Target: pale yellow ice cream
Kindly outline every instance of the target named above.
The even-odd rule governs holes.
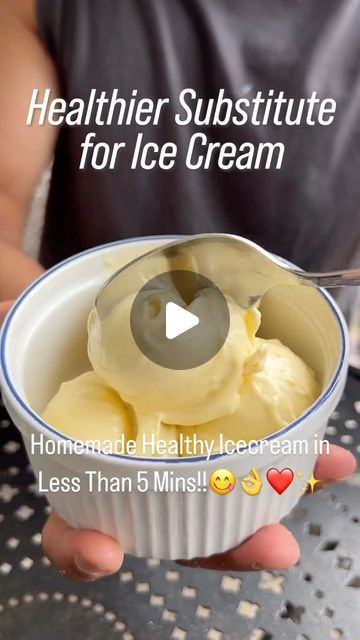
[[[151,415],[168,424],[183,425],[199,424],[230,414],[236,410],[239,405],[239,384],[246,361],[255,351],[255,334],[260,322],[260,314],[256,308],[245,311],[228,299],[230,314],[230,329],[225,343],[219,352],[209,361],[199,367],[183,370],[168,369],[156,364],[144,356],[133,339],[129,320],[130,312],[134,297],[130,296],[121,301],[101,322],[95,308],[91,311],[88,324],[89,339],[88,344],[89,358],[94,369],[113,389],[117,390],[125,402],[131,405],[140,420],[142,415]],[[210,289],[186,307],[191,313],[198,314],[199,305],[208,306],[210,312],[212,303],[212,293]],[[206,323],[204,323],[203,342],[207,342]],[[155,322],[157,318],[149,318],[149,324]],[[161,299],[161,292],[156,296]]]
[[[133,438],[133,429],[131,416],[118,394],[108,386],[104,382],[95,372],[87,372],[70,381],[63,383],[57,393],[47,406],[42,415],[43,419],[49,424],[75,440],[95,440],[116,442],[123,433],[126,439]]]
[[[219,451],[219,434],[221,433],[224,440],[257,440],[277,431],[297,418],[315,399],[318,393],[318,386],[312,371],[299,357],[277,340],[264,340],[256,337],[254,355],[245,364],[243,375],[239,387],[239,404],[237,409],[231,414],[194,427],[178,427],[181,433],[191,436],[195,431],[198,438],[203,439],[218,439],[214,446],[214,451]]]
[[[132,336],[129,317],[134,296],[127,296],[101,322],[95,308],[91,311],[88,324],[89,338],[88,347],[89,357],[95,373],[88,373],[64,384],[43,413],[43,419],[72,438],[88,440],[94,438],[116,440],[121,434],[137,440],[137,453],[143,456],[142,435],[154,433],[157,438],[170,441],[176,440],[182,434],[215,441],[215,451],[219,433],[223,434],[224,439],[245,440],[259,439],[277,431],[298,417],[315,399],[319,390],[313,372],[300,358],[277,340],[266,340],[256,337],[261,318],[260,313],[255,307],[245,311],[229,298],[230,330],[224,345],[212,359],[201,366],[185,370],[166,369],[146,358],[136,345]],[[211,293],[206,293],[188,306],[195,315],[199,305],[208,305],[211,316]]]

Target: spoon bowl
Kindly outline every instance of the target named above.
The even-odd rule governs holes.
[[[135,293],[153,277],[170,271],[187,270],[206,277],[242,307],[247,308],[260,301],[261,297],[272,287],[283,284],[319,286],[328,287],[356,285],[360,284],[360,270],[354,270],[323,273],[308,273],[291,267],[285,262],[251,241],[229,234],[201,234],[182,238],[152,250],[137,258],[115,272],[104,284],[98,292],[95,303],[100,319],[104,318],[118,302],[128,295]]]

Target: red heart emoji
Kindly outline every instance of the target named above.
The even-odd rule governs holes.
[[[294,474],[292,470],[288,468],[286,468],[279,470],[275,468],[270,468],[267,473],[267,479],[272,488],[280,495],[289,487],[293,480]]]

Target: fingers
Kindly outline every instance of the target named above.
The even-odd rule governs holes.
[[[260,481],[260,477],[256,469],[254,468],[252,468],[250,472],[250,475],[243,478],[243,482],[253,483],[254,481],[255,480],[259,482]]]
[[[78,530],[71,527],[54,512],[49,516],[42,533],[42,540],[44,551],[56,567],[70,577],[78,580],[91,581],[110,575],[115,572],[121,567],[123,560],[123,553],[119,544],[113,539],[98,532],[90,530]]]
[[[291,533],[280,523],[263,527],[241,545],[223,554],[216,554],[207,558],[198,558],[188,561],[179,561],[182,565],[222,570],[240,570],[286,568],[296,563],[300,554],[299,546]],[[355,471],[357,463],[355,458],[351,452],[336,445],[330,445],[330,453],[320,455],[315,466],[314,475],[324,483],[335,482],[349,476]],[[245,480],[251,480],[251,476]]]
[[[247,476],[241,480],[241,484],[243,491],[249,495],[258,495],[261,489],[263,484],[259,475],[256,469],[252,468],[249,476]]]
[[[6,315],[13,304],[15,302],[12,300],[6,300],[8,301],[4,301],[0,302],[0,326],[3,321]]]
[[[180,564],[187,566],[221,570],[239,570],[239,571],[259,569],[287,568],[297,562],[300,552],[298,544],[290,531],[280,524],[273,524],[262,528],[249,538],[241,545],[229,551],[222,554],[216,554],[207,558],[196,558],[189,561],[179,561]]]
[[[261,481],[260,476],[258,472],[255,468],[252,468],[251,471],[252,474],[255,479],[259,482]]]
[[[356,459],[350,451],[336,445],[330,445],[330,453],[328,454],[324,453],[319,456],[315,465],[314,474],[316,478],[326,483],[339,481],[351,475],[356,469],[357,464]]]
[[[95,531],[74,529],[56,514],[52,512],[43,530],[43,541],[44,551],[56,566],[70,577],[80,580],[92,580],[112,574],[120,568],[123,560],[123,553],[119,544],[113,539]],[[203,568],[225,570],[279,569],[286,568],[296,563],[300,553],[298,544],[290,532],[282,524],[273,524],[262,528],[239,546],[223,554],[216,554],[207,558],[198,558],[188,561],[178,561],[183,565]],[[356,461],[351,452],[335,445],[330,445],[330,455],[323,454],[318,458],[314,472],[316,478],[325,482],[337,481],[350,475],[356,470]]]

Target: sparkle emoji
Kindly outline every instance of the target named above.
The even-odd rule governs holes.
[[[310,488],[311,493],[314,493],[315,486],[321,481],[319,480],[317,480],[312,473],[309,479],[307,480],[306,489]]]
[[[236,480],[234,474],[228,469],[221,468],[216,470],[211,474],[209,482],[210,488],[216,493],[220,495],[225,495],[230,493],[235,488]]]
[[[245,477],[241,480],[241,485],[242,489],[246,494],[250,496],[254,496],[259,494],[261,490],[263,485],[262,481],[258,472],[255,468],[252,468],[249,475]]]

